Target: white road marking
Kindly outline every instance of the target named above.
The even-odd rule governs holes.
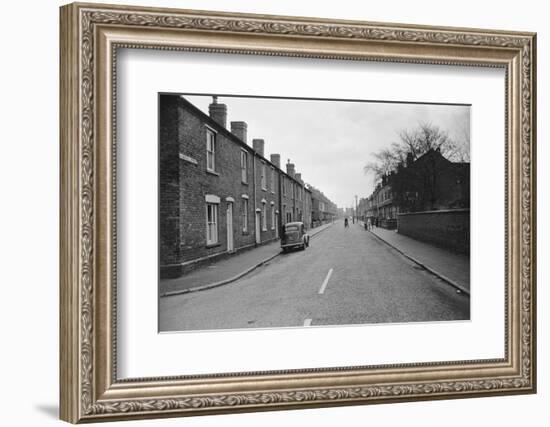
[[[327,275],[324,280],[320,289],[318,293],[321,294],[323,294],[328,284],[328,282],[332,274],[333,270],[333,268],[332,268],[328,271]]]
[[[305,327],[309,327],[311,325],[312,319],[305,319],[304,324]]]

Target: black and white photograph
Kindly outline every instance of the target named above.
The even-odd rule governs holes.
[[[352,325],[470,320],[470,105],[329,99],[257,97],[235,95],[159,93],[159,332]]]

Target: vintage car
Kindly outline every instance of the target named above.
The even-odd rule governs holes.
[[[299,248],[303,250],[309,246],[309,241],[310,237],[307,233],[306,228],[303,222],[290,222],[282,226],[281,239],[281,247],[284,252],[290,249],[295,248]]]

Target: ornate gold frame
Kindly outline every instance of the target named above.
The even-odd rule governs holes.
[[[91,4],[73,4],[61,7],[61,28],[60,133],[61,137],[60,346],[61,419],[74,423],[81,422],[298,408],[526,393],[536,392],[535,245],[536,228],[535,171],[535,33],[524,33],[330,20]],[[506,69],[506,245],[506,327],[505,359],[368,367],[355,367],[166,378],[155,378],[120,381],[116,379],[115,298],[116,266],[114,129],[116,124],[114,97],[116,48],[125,47],[328,58],[501,67]]]

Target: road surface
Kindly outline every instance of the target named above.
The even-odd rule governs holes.
[[[467,320],[470,316],[470,301],[467,295],[457,294],[456,290],[393,250],[357,224],[351,224],[346,230],[341,220],[311,239],[310,247],[305,250],[282,254],[242,279],[222,287],[180,295],[159,298],[159,331],[168,331],[284,327],[430,321]]]

